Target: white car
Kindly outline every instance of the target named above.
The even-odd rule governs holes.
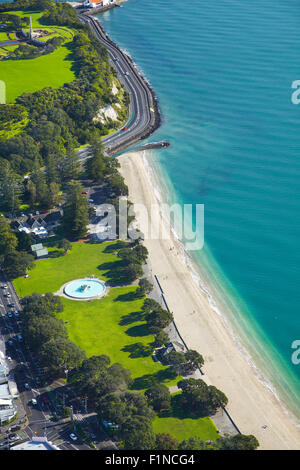
[[[73,441],[76,441],[78,438],[77,437],[73,432],[72,434],[71,432],[70,437]]]
[[[33,397],[31,401],[32,405],[36,406],[34,405],[37,405],[37,400],[34,398]]]

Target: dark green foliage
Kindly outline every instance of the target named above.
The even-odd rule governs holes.
[[[154,449],[157,450],[177,450],[179,447],[179,443],[174,437],[167,433],[160,433],[156,435],[155,445]]]
[[[52,339],[62,338],[66,339],[68,338],[68,334],[64,321],[53,316],[45,315],[40,317],[34,316],[28,319],[24,326],[22,330],[26,343],[33,351],[37,351],[41,348],[43,344]]]
[[[149,404],[152,406],[155,411],[160,412],[169,408],[171,403],[171,396],[168,387],[162,384],[156,384],[151,387],[145,391],[145,395],[147,399]]]
[[[199,438],[197,437],[192,437],[188,439],[181,442],[179,445],[178,449],[181,450],[212,450],[212,447],[207,445],[206,443]]]
[[[11,231],[10,226],[8,221],[4,216],[3,214],[0,214],[0,256],[5,255],[9,253],[14,251],[17,247],[18,243],[18,240],[15,234]]]
[[[77,392],[81,396],[88,396],[89,401],[93,403],[97,403],[101,397],[118,390],[126,390],[128,386],[131,382],[130,371],[124,369],[121,365],[116,363],[109,366],[111,360],[106,356],[92,356],[91,358],[87,359],[77,368],[72,371],[69,375],[68,380],[71,385],[73,385]]]
[[[24,297],[21,301],[23,309],[23,317],[29,318],[36,316],[41,317],[45,315],[50,315],[54,316],[55,314],[63,311],[63,305],[60,297],[55,295],[51,293],[47,293],[43,295],[35,293],[30,296]]]
[[[233,436],[228,436],[226,435],[217,439],[216,444],[215,442],[215,447],[220,450],[256,450],[259,445],[259,441],[252,435],[248,435],[238,434]]]
[[[66,201],[64,207],[63,224],[66,235],[72,240],[76,240],[82,237],[86,234],[88,222],[88,202],[86,198],[82,193],[83,188],[79,182],[73,181],[68,184],[66,195]]]
[[[32,255],[25,252],[17,251],[13,251],[8,253],[4,256],[3,263],[3,267],[8,276],[12,279],[22,276],[26,274],[27,269],[33,269],[35,266],[34,262],[34,258]]]
[[[196,414],[208,415],[213,413],[220,407],[224,407],[228,404],[228,400],[225,394],[213,386],[208,386],[203,380],[199,379],[187,379],[181,381],[177,384],[180,389],[182,389],[182,399],[184,404],[187,409]]]
[[[146,418],[151,421],[155,418],[155,414],[150,406],[149,408],[147,401],[144,396],[139,393],[132,393],[127,391],[120,394],[112,393],[102,397],[98,404],[98,412],[99,418],[116,424],[120,426],[124,424],[129,418],[138,416]]]
[[[153,284],[146,278],[141,278],[139,282],[139,286],[136,292],[137,295],[141,297],[142,297],[147,294],[150,294],[153,289]]]
[[[49,372],[61,375],[64,375],[65,368],[70,369],[79,366],[85,357],[84,351],[78,346],[69,340],[63,337],[55,337],[57,338],[52,338],[47,342],[42,345],[39,351],[39,357],[42,365],[47,368]]]
[[[64,250],[65,254],[72,249],[72,245],[70,241],[66,239],[63,239],[59,241],[57,245],[58,247]]]
[[[18,232],[20,231],[16,232],[16,236],[18,241],[17,250],[20,251],[24,251],[31,252],[31,245],[35,244],[34,243],[34,240],[32,236],[22,231],[23,232]]]
[[[133,450],[137,449],[142,450],[150,450],[154,448],[155,444],[155,436],[154,432],[152,428],[152,424],[150,420],[146,418],[138,416],[134,416],[127,419],[123,425],[120,432],[121,437],[124,443],[124,449],[129,450]]]

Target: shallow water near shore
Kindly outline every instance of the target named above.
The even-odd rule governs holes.
[[[198,253],[192,253],[197,279],[211,294],[220,315],[224,313],[240,340],[239,346],[249,350],[251,358],[264,374],[260,379],[277,392],[296,414],[300,417],[300,366],[291,364],[292,342],[300,336],[299,307],[300,256],[299,185],[300,163],[300,108],[291,103],[291,83],[300,78],[300,17],[294,14],[298,2],[291,0],[275,2],[270,0],[238,1],[219,0],[213,3],[200,0],[182,8],[182,2],[174,0],[172,7],[161,0],[151,3],[144,0],[129,0],[125,5],[98,16],[104,27],[119,45],[129,52],[157,93],[163,116],[163,125],[150,140],[169,139],[172,147],[155,153],[155,168],[160,180],[168,190],[168,199],[172,202],[205,204],[205,249]]]

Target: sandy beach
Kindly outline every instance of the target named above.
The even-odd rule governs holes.
[[[153,273],[158,276],[178,328],[188,347],[197,350],[203,355],[205,362],[203,369],[207,383],[212,384],[219,388],[227,395],[229,402],[227,409],[235,423],[243,434],[254,434],[260,442],[260,449],[300,449],[300,430],[290,421],[283,408],[273,394],[260,382],[235,343],[229,331],[220,318],[210,305],[206,296],[197,285],[192,276],[190,271],[179,255],[180,247],[178,241],[174,239],[164,240],[153,240],[145,239],[144,243],[148,250]],[[121,172],[124,177],[129,188],[129,199],[136,204],[143,204],[150,211],[151,205],[159,203],[143,158],[143,153],[136,153],[132,152],[123,155],[118,158],[121,165]],[[137,222],[141,216],[137,211]]]

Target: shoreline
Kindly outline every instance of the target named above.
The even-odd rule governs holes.
[[[184,261],[183,247],[173,234],[173,238],[169,240],[145,240],[144,244],[148,248],[150,260],[154,273],[158,275],[180,333],[189,347],[198,350],[205,358],[204,370],[205,374],[204,378],[222,390],[229,398],[227,409],[236,425],[243,434],[254,434],[260,442],[260,449],[300,449],[300,430],[292,423],[283,406],[274,395],[259,379],[257,375],[238,347],[231,332],[227,326],[228,321],[227,317],[217,313],[203,289],[200,288],[190,268]],[[121,164],[121,171],[129,188],[129,199],[134,203],[143,204],[148,208],[153,204],[162,203],[161,197],[151,179],[151,174],[156,179],[155,170],[147,158],[142,154],[130,152],[117,157]],[[176,246],[176,253],[170,251],[170,246]],[[164,219],[160,213],[160,225]],[[136,216],[138,223],[140,219],[138,212]]]

